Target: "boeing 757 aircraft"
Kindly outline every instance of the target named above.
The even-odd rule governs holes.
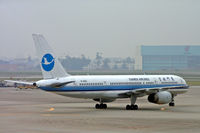
[[[159,104],[169,104],[169,106],[174,106],[174,97],[180,94],[187,92],[189,87],[186,83],[184,79],[178,76],[172,75],[103,75],[99,76],[95,75],[79,76],[74,76],[70,75],[66,72],[56,56],[48,44],[43,35],[37,34],[32,34],[33,38],[36,48],[36,50],[41,62],[40,63],[42,74],[44,79],[38,81],[34,83],[27,83],[23,82],[23,84],[32,85],[37,87],[43,90],[55,93],[60,95],[77,98],[93,99],[93,100],[98,102],[95,107],[97,109],[105,109],[108,107],[105,103],[114,101],[118,98],[130,98],[130,104],[126,105],[126,110],[137,110],[138,106],[135,104],[137,98],[142,97],[148,95],[148,101],[152,103]],[[20,83],[20,81],[14,81],[12,82]]]

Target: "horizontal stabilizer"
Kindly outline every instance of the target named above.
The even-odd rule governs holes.
[[[41,87],[61,87],[68,84],[75,82],[75,81],[58,79],[49,79],[47,80],[41,80],[34,83],[33,84],[34,86]]]
[[[33,86],[33,83],[24,81],[20,81],[10,80],[3,80],[7,83],[11,83],[12,85],[10,86],[15,87],[19,87],[17,88],[24,87],[29,88],[33,88],[36,86]]]

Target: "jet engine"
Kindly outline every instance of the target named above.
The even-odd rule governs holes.
[[[171,102],[172,100],[172,94],[170,92],[166,91],[162,91],[162,92],[153,93],[148,96],[148,101],[152,103],[159,104],[166,104]]]

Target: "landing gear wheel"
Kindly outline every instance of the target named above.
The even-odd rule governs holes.
[[[138,105],[127,105],[126,108],[126,110],[138,110]]]
[[[100,109],[103,109],[104,108],[104,104],[100,104]]]
[[[100,105],[98,104],[96,104],[95,107],[96,109],[100,109]]]
[[[130,105],[126,105],[126,110],[131,110],[131,106]]]
[[[170,106],[175,106],[175,103],[174,102],[170,102],[169,105]]]
[[[138,105],[133,105],[133,110],[138,110]]]
[[[95,107],[97,109],[106,109],[107,108],[107,104],[96,104]]]
[[[107,108],[107,104],[103,104],[103,109],[106,109]]]

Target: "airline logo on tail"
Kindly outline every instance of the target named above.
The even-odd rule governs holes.
[[[46,71],[50,71],[54,68],[55,60],[51,54],[48,53],[44,55],[41,62],[42,66],[42,68]]]

